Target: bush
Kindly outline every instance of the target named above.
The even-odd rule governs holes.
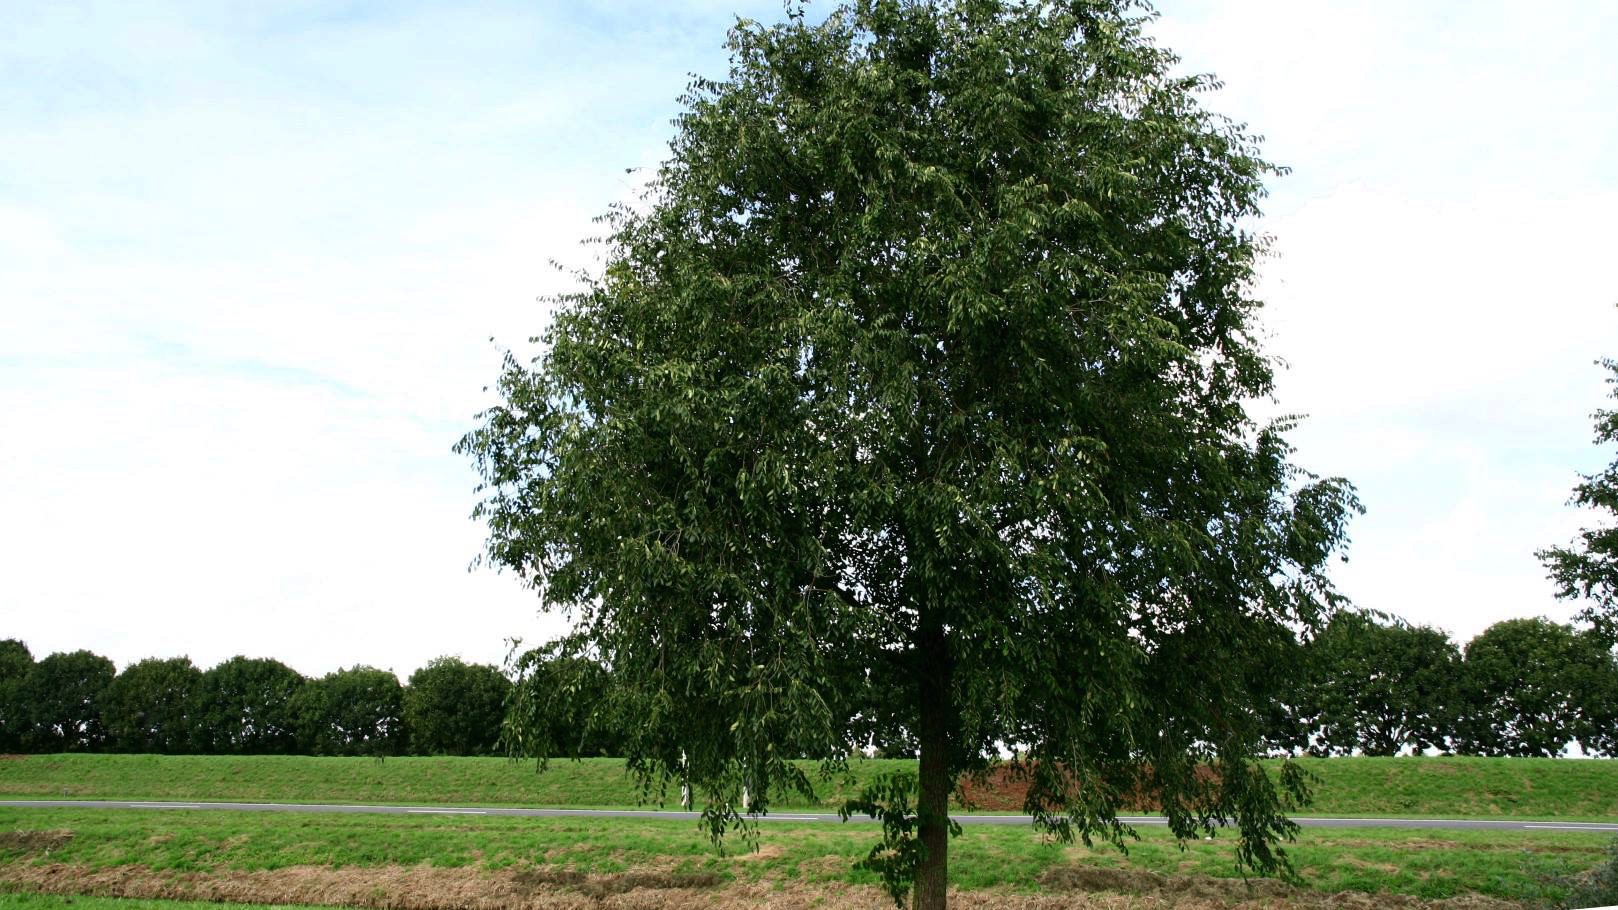
[[[1618,841],[1614,841],[1608,850],[1606,861],[1590,871],[1567,882],[1570,887],[1569,894],[1554,906],[1568,910],[1575,908],[1593,908],[1618,906]]]

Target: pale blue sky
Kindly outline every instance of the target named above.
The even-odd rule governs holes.
[[[311,674],[362,661],[407,673],[438,653],[498,661],[506,635],[543,636],[530,596],[508,578],[465,570],[482,537],[468,515],[475,476],[448,448],[483,402],[503,345],[521,345],[547,318],[534,298],[562,286],[545,261],[588,262],[576,240],[661,157],[688,73],[723,74],[722,36],[734,13],[774,20],[781,3],[93,4],[58,2],[7,6],[0,59],[0,636],[24,638],[37,653],[88,646],[123,663],[149,655],[188,654],[204,666],[236,652],[276,656]],[[1359,602],[1468,636],[1504,616],[1569,613],[1551,597],[1531,550],[1566,539],[1582,519],[1563,505],[1577,470],[1600,465],[1587,414],[1604,400],[1596,356],[1618,355],[1612,212],[1618,209],[1618,7],[1595,0],[1545,10],[1518,3],[1175,2],[1166,3],[1153,33],[1227,86],[1207,102],[1266,134],[1268,156],[1295,171],[1275,184],[1264,224],[1279,252],[1263,273],[1271,350],[1289,361],[1278,408],[1311,415],[1295,437],[1303,465],[1356,480],[1367,504],[1341,584]]]

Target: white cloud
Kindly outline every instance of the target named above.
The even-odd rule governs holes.
[[[31,7],[0,36],[0,173],[25,176],[0,187],[0,636],[21,636],[39,652],[89,646],[119,661],[186,652],[204,665],[241,651],[278,657],[311,674],[362,661],[408,671],[440,652],[498,661],[505,635],[541,636],[555,629],[511,578],[464,571],[479,546],[470,467],[447,450],[487,400],[502,344],[523,347],[548,318],[537,298],[565,286],[547,259],[584,263],[591,218],[644,179],[623,169],[656,163],[688,72],[720,73],[727,5],[576,7],[559,4],[399,8],[343,19],[316,5],[271,8],[61,3]],[[1229,4],[1174,1],[1154,30],[1196,69],[1213,69],[1229,86],[1208,101],[1269,135],[1269,156],[1295,168],[1270,201],[1278,256],[1263,272],[1272,350],[1293,363],[1279,383],[1280,407],[1312,415],[1296,435],[1302,465],[1358,481],[1369,506],[1341,583],[1359,601],[1468,635],[1502,616],[1567,612],[1553,603],[1531,551],[1566,539],[1582,518],[1562,505],[1577,470],[1596,466],[1587,417],[1605,390],[1589,360],[1614,353],[1610,218],[1618,187],[1609,163],[1618,144],[1618,78],[1605,49],[1618,44],[1618,19],[1594,3],[1554,17],[1518,4]],[[768,20],[780,5],[756,2],[747,11]]]
[[[1353,560],[1339,575],[1344,591],[1361,603],[1445,628],[1464,639],[1505,617],[1542,614],[1565,618],[1573,608],[1556,602],[1533,551],[1565,542],[1583,517],[1563,506],[1580,469],[1594,469],[1602,455],[1590,445],[1590,412],[1603,405],[1604,385],[1593,360],[1610,353],[1618,318],[1601,225],[1605,208],[1618,203],[1618,192],[1562,198],[1532,196],[1505,187],[1470,202],[1415,201],[1362,185],[1349,185],[1267,223],[1277,238],[1278,258],[1266,266],[1260,292],[1267,301],[1272,350],[1288,360],[1277,389],[1281,407],[1310,415],[1295,436],[1299,461],[1314,470],[1344,475],[1358,483],[1369,513],[1353,525]]]
[[[23,24],[27,37],[0,51],[39,79],[28,116],[7,122],[1,161],[36,178],[26,187],[0,191],[0,263],[7,300],[0,313],[0,500],[8,505],[0,529],[5,629],[41,651],[91,646],[123,663],[146,656],[186,652],[205,665],[239,651],[277,656],[312,674],[361,661],[408,671],[441,652],[498,661],[505,636],[545,637],[559,626],[535,617],[536,600],[509,577],[466,572],[484,533],[469,517],[476,475],[449,447],[488,401],[504,344],[523,349],[548,318],[537,298],[565,286],[547,259],[577,260],[592,217],[623,192],[622,167],[651,163],[621,152],[606,160],[589,153],[616,140],[633,153],[653,145],[641,131],[595,127],[617,115],[610,100],[672,59],[665,48],[638,55],[643,62],[579,84],[528,59],[529,44],[558,41],[585,55],[588,41],[547,33],[530,10],[482,18],[443,11],[412,19],[323,29],[265,55],[240,23],[224,24],[161,9],[135,27],[152,39],[140,47],[111,41],[88,59],[52,44],[75,18],[67,7],[60,22]],[[674,80],[622,110],[670,109],[684,72]],[[93,26],[74,39],[96,42]]]
[[[1357,483],[1370,512],[1353,524],[1352,560],[1338,575],[1343,590],[1363,604],[1443,627],[1464,639],[1503,617],[1540,614],[1566,617],[1573,606],[1555,602],[1533,551],[1565,541],[1588,519],[1563,505],[1577,476],[1611,456],[1590,446],[1590,412],[1604,404],[1605,385],[1592,360],[1615,354],[1618,284],[1612,279],[1610,213],[1618,198],[1618,175],[1609,165],[1618,140],[1618,77],[1604,51],[1618,42],[1618,15],[1600,3],[1546,10],[1502,2],[1443,4],[1253,2],[1240,4],[1171,0],[1152,32],[1183,56],[1187,70],[1215,72],[1227,85],[1206,102],[1266,135],[1265,155],[1294,171],[1276,182],[1262,229],[1274,236],[1277,257],[1264,265],[1260,287],[1272,352],[1289,362],[1278,383],[1279,409],[1309,415],[1294,436],[1299,462],[1315,471],[1346,476]]]

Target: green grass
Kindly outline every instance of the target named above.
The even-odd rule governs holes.
[[[542,774],[530,763],[513,763],[501,758],[348,758],[281,756],[46,755],[0,760],[0,797],[313,802],[443,805],[516,805],[570,807],[627,807],[646,803],[616,758],[555,762]],[[1302,766],[1319,777],[1314,803],[1302,815],[1409,815],[1435,817],[1498,817],[1603,820],[1618,818],[1618,762],[1607,760],[1360,757],[1304,760]],[[788,794],[773,804],[777,810],[831,809],[876,773],[913,765],[903,760],[857,760],[849,767],[854,780],[819,782],[815,801]],[[661,805],[677,809],[678,793],[669,793]],[[648,797],[657,806],[659,793]]]
[[[1322,779],[1307,815],[1405,815],[1435,817],[1504,817],[1597,820],[1618,819],[1618,761],[1608,759],[1584,760],[1532,758],[1416,757],[1301,759],[1299,765]]]
[[[649,805],[678,809],[679,792],[642,794],[625,772],[620,758],[552,762],[546,772],[537,772],[535,764],[492,757],[401,757],[382,760],[352,757],[92,755],[64,754],[29,756],[0,761],[0,798],[33,798],[244,801],[619,808]],[[772,805],[778,809],[835,808],[865,780],[883,771],[915,764],[903,761],[865,760],[852,763],[853,785],[843,780],[820,781],[814,765],[804,767],[817,782],[817,800],[807,801],[795,794],[784,795]]]
[[[724,882],[782,882],[874,884],[874,877],[851,867],[878,839],[875,825],[826,823],[762,825],[756,854],[734,839],[722,855],[691,822],[663,820],[536,819],[495,817],[300,815],[224,812],[194,813],[60,809],[0,809],[0,873],[34,862],[65,863],[91,870],[140,865],[159,874],[249,872],[311,866],[344,869],[420,866],[475,869],[548,868],[605,876],[648,870],[676,874],[706,874]],[[1473,892],[1509,899],[1558,897],[1557,879],[1595,866],[1612,837],[1580,832],[1416,831],[1396,829],[1312,830],[1289,848],[1300,873],[1311,889],[1400,893],[1435,899]],[[1232,836],[1190,843],[1183,852],[1162,829],[1143,829],[1144,840],[1132,845],[1127,858],[1111,848],[1057,844],[1024,827],[969,826],[951,845],[950,882],[960,888],[1039,892],[1041,876],[1061,867],[1094,866],[1169,874],[1197,873],[1226,878],[1234,876]],[[41,835],[46,845],[25,832],[71,832],[73,836]]]
[[[1311,889],[1329,892],[1347,891],[1386,892],[1436,899],[1472,892],[1508,899],[1531,899],[1561,895],[1555,880],[1590,869],[1601,861],[1612,835],[1579,833],[1569,837],[1541,837],[1538,833],[1486,831],[1414,831],[1409,829],[1371,828],[1363,829],[1310,829],[1286,849],[1298,872]],[[1212,843],[1191,844],[1183,853],[1166,833],[1156,832],[1131,847],[1127,859],[1113,852],[1091,851],[1087,860],[1095,864],[1147,870],[1161,874],[1196,873],[1225,877],[1232,874],[1234,838],[1221,838]]]

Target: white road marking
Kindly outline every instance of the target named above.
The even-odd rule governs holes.
[[[198,809],[203,808],[198,804],[156,803],[129,803],[130,808],[155,809]]]
[[[478,815],[485,815],[489,813],[485,810],[465,809],[424,809],[413,808],[404,810],[408,813],[421,814],[455,814]]]
[[[1616,825],[1596,823],[1572,824],[1561,825],[1528,823],[1523,825],[1524,828],[1552,829],[1565,830],[1609,831],[1618,829]]]

